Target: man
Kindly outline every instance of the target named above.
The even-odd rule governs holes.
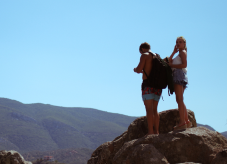
[[[142,88],[142,96],[144,104],[146,109],[146,113],[148,126],[148,134],[146,135],[153,134],[159,134],[159,115],[157,111],[157,108],[158,104],[162,91],[162,89],[158,89],[154,88],[151,86],[150,85],[148,78],[145,74],[149,75],[152,69],[152,64],[153,58],[155,55],[150,50],[150,46],[149,44],[145,42],[140,45],[139,50],[141,54],[140,61],[137,67],[135,69],[134,67],[134,72],[143,74],[142,79],[143,79]]]

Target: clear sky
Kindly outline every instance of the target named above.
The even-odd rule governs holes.
[[[141,89],[142,75],[133,72],[133,68],[138,65],[140,54],[138,50],[141,43],[146,42],[150,43],[152,51],[160,54],[163,58],[171,55],[177,36],[183,36],[187,39],[188,55],[188,71],[189,85],[184,95],[185,103],[188,109],[194,111],[198,123],[209,125],[220,132],[227,131],[227,85],[226,73],[227,67],[227,60],[225,48],[227,44],[227,9],[227,1],[223,0],[192,0],[188,1],[184,0],[162,0],[158,1],[150,0],[123,0],[119,1],[95,0],[0,0],[0,70],[1,74],[0,85],[0,97],[12,99],[25,103],[41,103],[67,107],[86,107],[98,109],[104,111],[132,116],[142,116],[146,115],[141,96]],[[158,111],[162,111],[178,107],[174,95],[169,97],[165,89],[163,93],[164,101],[160,100]]]

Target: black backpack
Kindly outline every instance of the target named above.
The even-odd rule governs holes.
[[[172,70],[170,66],[168,64],[168,57],[161,59],[160,55],[158,54],[155,55],[155,57],[152,53],[153,56],[152,67],[151,73],[150,71],[149,77],[144,70],[143,70],[146,76],[148,77],[148,81],[149,81],[151,87],[153,87],[157,89],[165,89],[168,85],[168,93],[173,94],[174,90],[174,86],[172,74]]]

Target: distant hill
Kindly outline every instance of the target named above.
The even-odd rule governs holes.
[[[215,131],[217,131],[211,127],[212,126],[206,125],[205,125],[197,123],[197,126],[201,126],[205,127],[210,130]]]
[[[47,151],[59,149],[78,148],[83,148],[94,149],[106,141],[110,141],[127,130],[127,128],[132,121],[136,119],[136,117],[132,117],[119,114],[104,112],[96,109],[88,108],[71,108],[55,106],[47,104],[24,104],[17,101],[4,98],[0,98],[0,123],[1,127],[0,136],[0,150],[8,150],[12,149],[22,153],[34,151]]]
[[[227,138],[227,131],[222,133],[221,134]]]

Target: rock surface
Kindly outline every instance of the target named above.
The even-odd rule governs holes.
[[[12,150],[11,151],[7,151],[3,150],[1,151],[0,152],[0,164],[32,164],[31,162],[25,161],[23,157],[17,152]]]
[[[133,141],[124,144],[123,148],[122,148],[118,151],[114,157],[113,162],[115,164],[128,163],[132,164],[131,163],[139,164],[143,163],[162,164],[168,164],[168,162],[164,155],[159,152],[152,144],[140,144],[133,146],[130,145],[134,143]]]
[[[227,149],[224,149],[222,150],[218,153],[216,155],[212,162],[212,164],[227,164]]]
[[[225,160],[223,149],[227,149],[227,139],[219,133],[215,132],[203,127],[197,127],[195,117],[193,112],[189,110],[188,111],[189,118],[193,125],[193,127],[185,130],[177,131],[172,131],[174,127],[179,120],[179,113],[177,109],[173,110],[170,110],[159,113],[160,115],[160,135],[149,135],[145,137],[145,134],[147,134],[147,122],[146,117],[142,117],[138,118],[130,124],[127,131],[110,142],[107,142],[98,147],[93,153],[90,160],[88,160],[87,164],[143,164],[158,163],[162,164],[189,163],[218,164],[224,164],[222,160]]]

